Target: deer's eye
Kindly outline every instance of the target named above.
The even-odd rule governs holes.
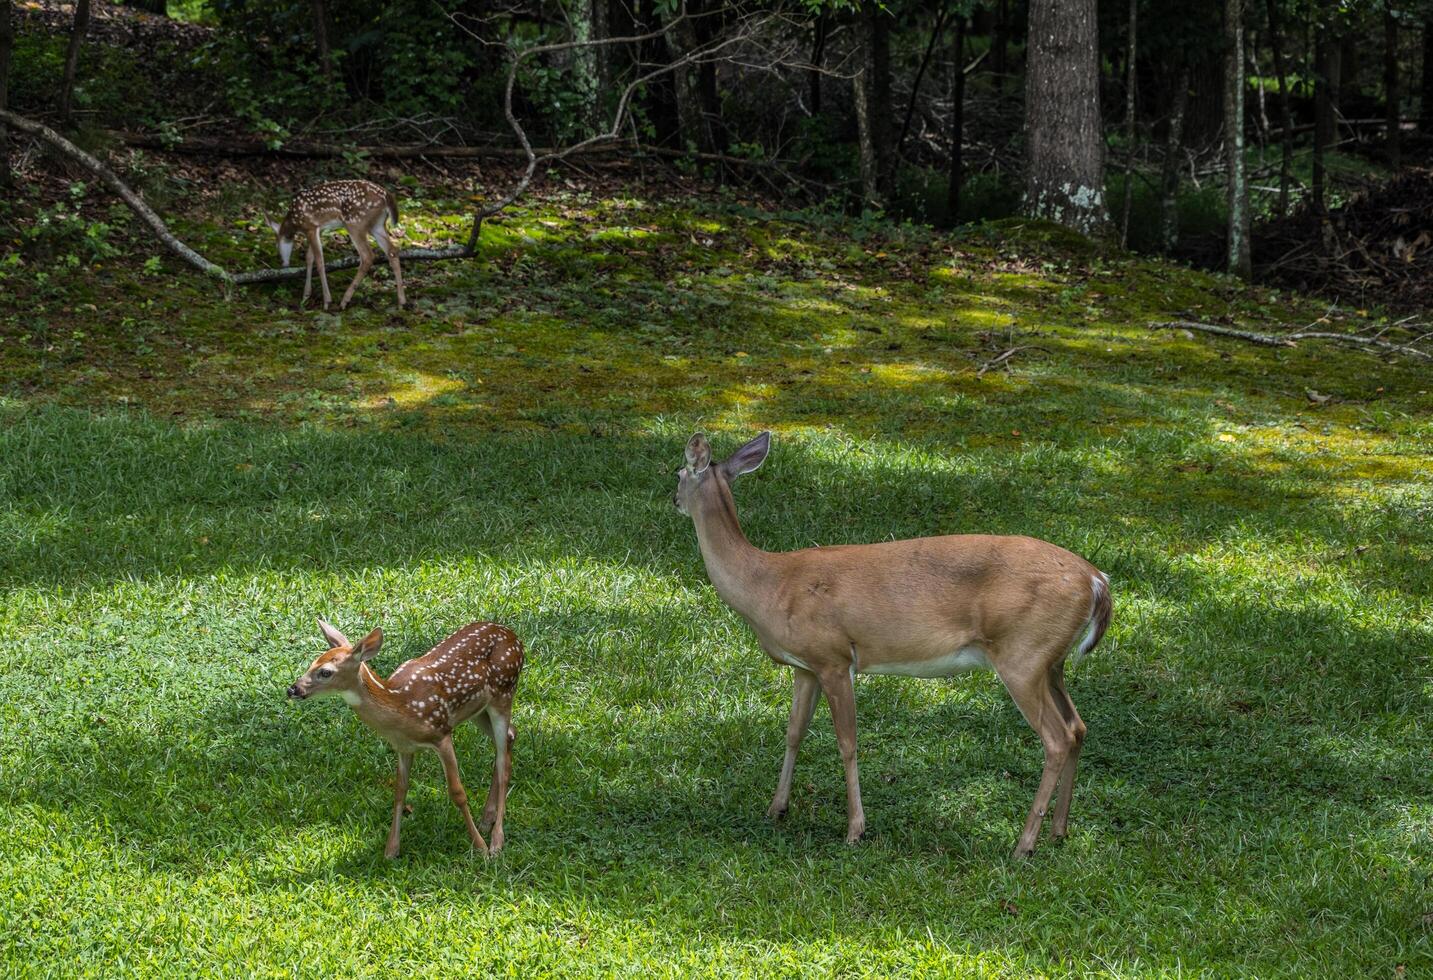
[[[325,679],[332,676],[334,674],[334,670],[328,667],[324,667],[318,672],[318,676]]]

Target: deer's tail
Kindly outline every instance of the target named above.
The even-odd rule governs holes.
[[[1105,633],[1110,622],[1112,611],[1112,601],[1107,577],[1103,573],[1096,571],[1091,578],[1091,612],[1083,636],[1073,652],[1072,662],[1077,662],[1097,646]]]
[[[396,197],[391,190],[385,190],[386,204],[388,215],[396,229],[400,221],[398,205]]]

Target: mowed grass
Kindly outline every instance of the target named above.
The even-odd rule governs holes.
[[[411,313],[396,315],[385,275],[343,316],[295,311],[295,287],[247,293],[227,305],[186,274],[144,276],[139,253],[101,268],[4,283],[22,300],[0,318],[0,970],[9,975],[817,975],[1420,976],[1433,968],[1432,490],[1433,380],[1415,367],[1317,347],[1270,351],[1147,329],[1168,316],[1311,319],[1323,311],[1222,280],[1066,247],[1028,229],[952,240],[886,227],[857,242],[837,228],[692,201],[668,205],[556,195],[488,231],[482,262],[410,268]],[[846,848],[840,759],[824,707],[803,749],[789,818],[777,827],[763,820],[781,758],[790,682],[707,585],[689,522],[669,502],[684,440],[703,425],[724,453],[762,426],[777,431],[772,459],[736,488],[748,536],[769,549],[963,531],[1033,533],[1083,553],[1112,576],[1116,618],[1102,647],[1071,672],[1070,690],[1089,726],[1068,842],[1019,865],[1008,859],[1039,775],[1040,745],[991,674],[940,682],[861,677],[857,691],[868,838]],[[381,860],[395,760],[340,701],[287,703],[283,691],[319,649],[317,614],[349,631],[385,627],[384,672],[474,617],[505,621],[527,641],[505,854],[490,862],[472,854],[431,756],[418,762],[399,860]],[[188,233],[242,264],[268,243],[231,236],[239,207],[189,215]],[[434,190],[406,210],[410,241],[444,237],[455,204]],[[492,756],[476,729],[457,738],[470,794],[482,798]],[[1006,371],[979,365],[1022,344]]]

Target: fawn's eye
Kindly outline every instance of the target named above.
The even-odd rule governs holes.
[[[328,667],[324,667],[318,672],[318,676],[325,679],[332,676],[334,674],[334,670]]]

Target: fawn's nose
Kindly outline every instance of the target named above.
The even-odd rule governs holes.
[[[294,699],[302,699],[303,695],[297,683],[294,683],[287,688],[287,697]]]

